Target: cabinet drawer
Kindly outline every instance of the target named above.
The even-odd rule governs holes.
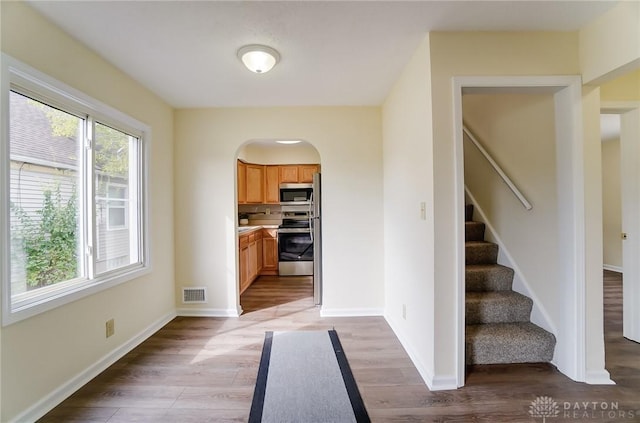
[[[239,248],[242,249],[247,248],[250,242],[248,236],[244,236],[239,238]]]

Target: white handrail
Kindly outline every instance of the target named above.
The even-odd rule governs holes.
[[[531,210],[532,206],[513,182],[505,173],[502,169],[495,161],[481,144],[474,136],[464,123],[463,126],[463,131],[473,143],[491,165],[498,174],[503,180],[513,193],[519,200],[525,208],[527,210]]]

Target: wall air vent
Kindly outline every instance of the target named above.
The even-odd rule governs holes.
[[[188,288],[183,288],[183,303],[207,303],[206,294],[206,287],[190,287]]]

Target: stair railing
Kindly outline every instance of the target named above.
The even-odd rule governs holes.
[[[467,135],[468,139],[472,142],[485,158],[506,184],[522,204],[526,210],[531,210],[532,206],[531,204],[522,193],[508,176],[471,132],[467,127],[465,123],[463,123],[463,132]]]

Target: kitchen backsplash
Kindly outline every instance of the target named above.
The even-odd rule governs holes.
[[[246,214],[251,222],[261,221],[260,224],[267,224],[271,222],[278,223],[282,220],[281,206],[277,204],[240,204],[238,207],[238,214]],[[267,223],[261,223],[266,221]]]

